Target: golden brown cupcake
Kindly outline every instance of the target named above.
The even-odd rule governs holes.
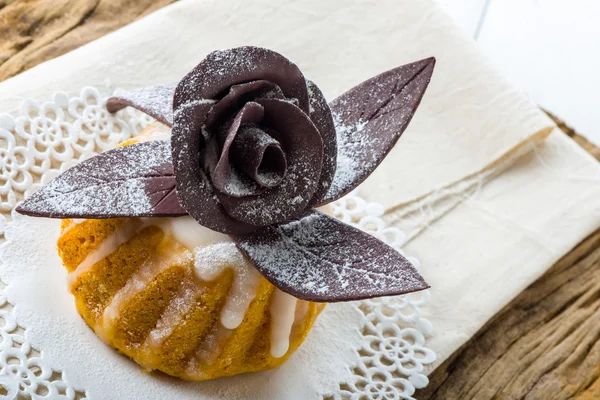
[[[133,359],[147,370],[159,370],[171,375],[191,380],[202,380],[273,368],[283,363],[304,340],[324,304],[299,300],[277,289],[258,273],[240,253],[228,236],[203,228],[189,217],[173,218],[129,218],[94,220],[63,220],[58,250],[69,275],[69,288],[75,298],[77,309],[86,322],[102,340]],[[154,122],[137,138],[124,144],[164,138],[169,132],[168,127]]]

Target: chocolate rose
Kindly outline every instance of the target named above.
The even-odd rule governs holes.
[[[278,53],[263,48],[242,47],[229,50],[213,52],[182,80],[176,88],[173,100],[173,115],[172,156],[179,197],[183,207],[201,224],[215,230],[228,233],[250,232],[262,227],[292,219],[313,205],[329,188],[335,171],[336,159],[336,134],[330,110],[321,92],[313,83],[306,80],[297,66]]]
[[[334,302],[408,293],[427,288],[427,284],[408,260],[392,248],[366,233],[311,208],[335,201],[354,189],[372,173],[393,147],[408,125],[428,86],[436,60],[429,58],[392,69],[359,84],[328,104],[317,86],[305,79],[297,66],[278,53],[263,48],[242,47],[211,53],[176,85],[163,85],[138,89],[110,98],[106,105],[109,112],[116,112],[126,106],[136,107],[172,127],[171,139],[140,143],[111,150],[89,159],[66,171],[19,205],[16,211],[28,215],[58,218],[173,217],[189,214],[203,226],[230,235],[238,248],[263,276],[280,289],[304,300]]]

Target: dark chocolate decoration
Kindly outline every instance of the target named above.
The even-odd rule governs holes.
[[[171,150],[168,141],[154,141],[116,148],[89,159],[69,169],[36,192],[17,207],[18,212],[26,215],[55,218],[105,218],[155,216],[177,216],[186,215],[185,210],[180,207],[175,190],[175,180],[170,159]]]
[[[175,84],[169,85],[160,85],[123,92],[117,94],[107,100],[106,107],[109,112],[114,113],[128,106],[133,107],[170,126],[173,124],[173,109],[172,105],[175,88]]]
[[[241,129],[237,139],[232,143],[231,153],[233,160],[239,160],[240,168],[261,187],[268,188],[274,187],[280,184],[284,177],[287,169],[287,162],[285,154],[280,143],[264,130],[250,125],[246,126]]]
[[[261,122],[264,116],[264,108],[259,104],[255,102],[248,102],[243,107],[230,125],[224,131],[225,138],[220,151],[215,140],[210,143],[211,148],[210,155],[206,160],[211,174],[214,187],[223,194],[234,197],[240,197],[259,194],[263,188],[258,182],[240,178],[240,173],[236,171],[230,163],[230,159],[229,150],[233,143],[241,140],[237,136],[243,124],[251,124]],[[241,166],[242,164],[241,160],[237,160]],[[216,156],[216,162],[215,164],[213,157]],[[251,169],[249,165],[247,169]]]
[[[258,226],[264,226],[285,221],[298,215],[305,210],[317,187],[323,162],[323,144],[318,131],[307,115],[294,105],[282,100],[274,99],[259,99],[255,100],[264,107],[264,118],[260,123],[278,134],[277,139],[287,151],[286,155],[288,166],[286,174],[281,184],[253,197],[237,198],[216,193],[219,200],[229,215],[241,221]]]
[[[271,82],[263,80],[258,80],[232,86],[227,94],[214,105],[210,110],[206,118],[205,125],[208,127],[212,126],[220,120],[227,119],[233,110],[240,109],[246,103],[256,98],[264,98],[262,97],[285,99],[285,97],[279,86]]]
[[[410,262],[394,249],[370,235],[343,223],[316,210],[311,210],[296,220],[265,228],[251,235],[235,237],[236,244],[241,251],[270,282],[280,289],[300,299],[319,302],[333,302],[357,300],[375,297],[397,295],[423,290],[429,287]]]
[[[106,106],[111,113],[130,105],[173,127],[171,141],[146,142],[115,149],[90,159],[67,171],[35,193],[17,208],[18,212],[29,215],[56,218],[97,218],[179,216],[188,214],[204,227],[231,235],[238,247],[260,272],[278,288],[304,300],[334,302],[402,294],[429,287],[411,264],[396,250],[365,233],[311,208],[337,200],[366,179],[383,160],[405,130],[422,98],[432,75],[435,59],[430,58],[390,70],[362,83],[328,104],[318,86],[304,78],[297,66],[278,53],[253,46],[212,52],[174,87],[166,85],[134,90],[109,99]]]
[[[307,86],[309,94],[310,108],[309,116],[321,135],[323,142],[323,166],[318,187],[309,204],[310,207],[314,206],[318,201],[324,197],[330,186],[334,176],[336,168],[337,152],[337,139],[335,126],[329,106],[324,96],[319,88],[311,81],[307,79]]]
[[[309,100],[304,77],[297,66],[285,57],[273,51],[258,47],[246,46],[231,49],[212,52],[197,66],[181,80],[176,89],[174,97],[174,108],[181,104],[200,99],[217,99],[222,97],[232,86],[256,80],[263,80],[275,83],[287,98],[294,98],[298,100],[300,108],[307,113],[309,112]]]
[[[435,58],[428,58],[387,71],[358,85],[331,102],[330,106],[336,126],[338,151],[336,172],[328,192],[315,203],[321,205],[334,201],[353,190],[369,176],[385,158],[409,124],[423,96],[431,78],[435,63]]]
[[[335,130],[329,108],[322,94],[314,84],[306,81],[297,67],[282,56],[269,50],[249,47],[235,49],[212,53],[180,82],[174,94],[174,120],[172,144],[174,167],[177,177],[178,192],[182,205],[200,224],[225,233],[240,233],[240,224],[245,224],[245,232],[291,219],[309,208],[316,192],[325,193],[333,176],[335,165]],[[203,189],[204,195],[199,195],[197,187],[202,182],[209,186],[211,191]],[[218,212],[204,213],[207,206],[212,209],[221,208]]]
[[[227,214],[217,199],[212,184],[200,162],[199,156],[205,147],[205,138],[201,132],[203,119],[196,116],[205,116],[212,105],[207,103],[195,103],[191,102],[176,110],[174,114],[175,122],[173,127],[171,140],[172,150],[172,160],[177,186],[177,194],[181,204],[194,219],[207,228],[224,233],[250,233],[258,227],[238,221]]]

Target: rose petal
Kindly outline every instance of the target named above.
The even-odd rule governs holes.
[[[173,126],[173,96],[176,85],[172,84],[170,85],[161,85],[120,92],[109,98],[106,103],[106,107],[109,112],[115,113],[127,106],[130,106],[137,109],[170,126]]]
[[[252,232],[258,227],[238,221],[227,214],[216,199],[211,183],[205,174],[200,163],[199,156],[204,149],[204,138],[202,134],[202,126],[209,108],[212,104],[191,101],[183,106],[178,107],[174,115],[173,133],[171,138],[172,160],[176,181],[177,194],[181,204],[186,211],[203,226],[224,233],[229,233]]]
[[[255,101],[264,107],[264,118],[261,122],[261,126],[265,126],[274,130],[279,135],[274,138],[279,141],[286,152],[287,162],[287,172],[280,185],[251,198],[234,198],[215,192],[218,198],[228,214],[239,220],[253,225],[264,226],[285,221],[298,215],[305,210],[317,188],[323,164],[323,144],[320,134],[310,119],[301,109],[286,101],[275,99],[258,99]]]
[[[334,176],[336,168],[337,146],[337,137],[332,115],[328,104],[320,89],[311,80],[306,80],[309,95],[310,107],[310,118],[317,128],[323,141],[324,151],[323,167],[321,173],[319,185],[309,205],[309,207],[317,203],[327,192],[330,186]]]
[[[264,113],[263,107],[259,104],[255,102],[248,102],[242,108],[226,131],[225,139],[221,149],[215,153],[216,145],[216,140],[212,140],[213,147],[207,157],[208,166],[210,171],[213,184],[218,191],[229,196],[236,197],[240,197],[258,194],[264,190],[263,188],[248,179],[243,179],[230,163],[230,159],[229,152],[232,144],[237,135],[241,125],[245,123],[255,123],[259,122],[263,119]],[[211,160],[216,155],[218,156],[218,160],[213,169]]]
[[[278,53],[262,48],[246,46],[211,53],[189,73],[181,80],[176,89],[174,97],[174,105],[177,109],[180,104],[199,99],[217,99],[234,85],[256,80],[264,80],[272,82],[279,86],[287,98],[296,98],[299,102],[299,107],[308,114],[309,110],[308,95],[305,80],[298,67],[286,58]]]
[[[287,167],[287,163],[285,154],[279,142],[260,128],[252,126],[241,127],[241,128],[231,147],[231,155],[235,161],[234,164],[256,182],[260,186],[266,188],[274,187],[280,184],[285,174]]]
[[[260,97],[279,98],[285,98],[280,88],[274,83],[263,80],[258,80],[232,86],[226,96],[221,99],[212,107],[207,116],[205,124],[208,127],[212,126],[219,119],[224,120],[232,113],[236,111],[246,103]]]
[[[190,135],[195,134],[199,137],[198,148],[199,152],[203,150],[205,144],[211,136],[204,128],[204,122],[208,113],[215,103],[215,101],[206,99],[200,99],[181,104],[176,109],[175,107],[173,114],[174,118],[173,129],[176,124],[179,125],[177,133],[178,132],[183,129]],[[175,135],[175,129],[172,130],[172,135]]]

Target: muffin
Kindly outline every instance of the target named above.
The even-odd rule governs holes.
[[[130,357],[147,370],[159,370],[171,375],[190,380],[202,380],[273,368],[283,363],[304,340],[324,304],[299,300],[277,289],[257,272],[240,253],[228,236],[200,226],[189,216],[175,218],[63,219],[58,246],[58,252],[68,273],[69,289],[74,296],[77,309],[85,321],[104,342]],[[170,129],[159,122],[149,125],[140,136],[124,144],[168,138]]]

